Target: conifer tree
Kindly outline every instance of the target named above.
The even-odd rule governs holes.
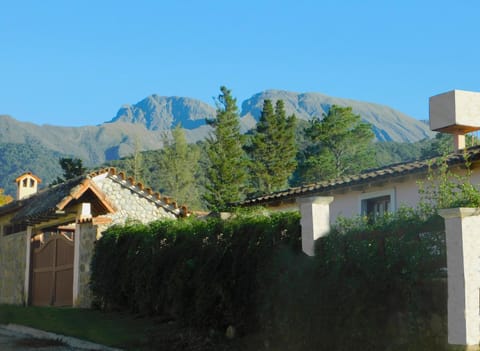
[[[63,175],[65,180],[72,179],[83,174],[86,170],[83,166],[82,160],[77,158],[60,158],[59,163],[64,173]]]
[[[199,198],[196,180],[199,164],[199,150],[187,144],[185,133],[179,123],[172,131],[172,138],[166,142],[166,144],[159,157],[158,163],[161,174],[161,182],[163,190],[166,194],[171,196],[181,205],[186,205],[191,208],[200,207]]]
[[[78,158],[59,158],[59,164],[63,171],[63,178],[58,177],[49,185],[54,185],[62,183],[70,179],[83,175],[86,170],[83,166],[82,160]]]
[[[225,86],[220,87],[221,93],[218,98],[216,118],[207,121],[213,128],[213,133],[206,139],[206,151],[208,160],[208,167],[206,171],[206,191],[204,198],[207,203],[209,208],[213,210],[223,210],[227,208],[228,204],[241,200],[243,197],[247,182],[247,161],[245,152],[243,148],[243,137],[240,132],[240,128],[238,110],[236,103],[236,99],[232,97],[231,92]]]
[[[323,115],[323,119],[314,118],[306,131],[306,135],[310,140],[312,144],[307,152],[306,162],[302,165],[303,172],[302,177],[303,182],[317,181],[332,178],[336,178],[345,175],[357,173],[375,165],[374,155],[372,149],[373,145],[374,135],[370,124],[362,122],[360,115],[353,114],[351,107],[340,107],[333,104],[328,113]]]
[[[255,189],[258,193],[267,193],[282,189],[288,186],[288,180],[294,171],[297,165],[296,157],[297,151],[295,136],[296,119],[294,114],[287,118],[284,106],[283,100],[277,100],[274,111],[271,101],[267,99],[264,103],[262,112],[250,145],[247,149],[251,158],[252,182]]]

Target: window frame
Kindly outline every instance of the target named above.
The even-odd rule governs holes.
[[[386,196],[390,196],[390,212],[395,213],[397,209],[396,202],[396,188],[391,188],[385,190],[369,192],[360,194],[358,204],[358,212],[360,216],[366,216],[366,208],[365,204],[367,200],[370,200]]]

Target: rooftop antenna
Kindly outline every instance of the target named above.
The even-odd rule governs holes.
[[[465,134],[475,131],[480,130],[480,93],[460,90],[454,90],[430,97],[429,102],[429,114],[430,130],[439,132],[453,134],[454,140],[454,148],[455,152],[465,149]]]

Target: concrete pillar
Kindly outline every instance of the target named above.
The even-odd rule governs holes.
[[[332,197],[328,197],[314,196],[316,197],[300,198],[297,201],[300,208],[301,217],[302,245],[302,249],[307,255],[312,256],[315,254],[314,249],[315,240],[327,234],[330,230],[330,220],[329,205],[335,199]]]
[[[465,135],[459,134],[453,134],[454,144],[454,151],[457,152],[458,152],[465,149],[466,143],[465,139]]]
[[[445,220],[447,256],[448,282],[448,343],[454,345],[463,345],[472,346],[476,351],[480,340],[480,242],[479,238],[480,218],[480,209],[472,208],[455,208],[451,209],[440,210],[440,214]]]

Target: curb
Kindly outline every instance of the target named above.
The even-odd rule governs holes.
[[[69,346],[79,349],[101,351],[122,351],[121,349],[109,347],[91,342],[79,339],[72,337],[66,336],[44,331],[21,325],[11,324],[5,325],[0,325],[0,328],[8,331],[36,338],[43,339],[51,339],[58,340],[63,342]]]

